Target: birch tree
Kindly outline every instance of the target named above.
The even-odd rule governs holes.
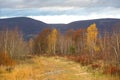
[[[29,54],[28,45],[27,47],[27,43],[28,42],[24,41],[22,33],[16,28],[17,29],[11,30],[5,29],[0,32],[0,51],[2,51],[2,52],[10,54],[10,56],[14,58],[26,55],[28,52]]]
[[[51,33],[49,34],[48,39],[48,52],[53,53],[55,54],[56,52],[56,47],[57,41],[58,33],[57,29],[53,29]]]
[[[96,44],[98,34],[98,30],[95,23],[93,24],[91,24],[87,29],[87,44],[90,51],[93,52],[93,50],[96,51],[100,50],[99,49],[99,48]]]

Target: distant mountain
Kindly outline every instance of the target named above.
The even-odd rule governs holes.
[[[97,27],[99,30],[100,31],[104,31],[102,30],[107,31],[111,31],[111,30],[115,28],[113,27],[120,27],[120,19],[116,19],[112,18],[114,19],[110,18],[105,18],[107,19],[98,19],[90,20],[76,21],[72,22],[68,24],[54,24],[56,25],[52,24],[50,25],[53,26],[54,26],[59,29],[59,30],[64,32],[65,31],[69,29],[71,29],[75,30],[81,28],[86,28],[90,25],[94,23],[96,23]]]
[[[0,19],[0,30],[1,30],[6,27],[10,29],[12,29],[16,27],[18,27],[24,34],[25,38],[29,38],[37,34],[42,30],[46,28],[57,28],[59,31],[64,32],[69,29],[71,29],[75,30],[81,28],[87,28],[90,24],[95,23],[96,23],[99,30],[101,31],[105,30],[107,31],[111,31],[111,30],[115,28],[113,27],[120,27],[120,19],[113,19],[115,18],[111,19],[113,18],[99,19],[90,20],[76,21],[72,22],[68,24],[48,24],[41,21],[35,20],[30,18],[24,17],[18,17],[14,18],[10,18],[4,19]]]
[[[83,28],[87,28],[90,24],[96,23],[98,29],[103,31],[104,30],[108,30],[106,31],[111,30],[112,30],[112,29],[115,25],[120,23],[120,19],[117,19],[107,18],[105,19],[97,19],[91,20],[77,21],[73,22],[68,24],[67,27],[68,28],[69,28],[78,29],[79,27]],[[73,27],[74,25],[74,28]]]
[[[33,35],[38,34],[42,29],[43,31],[43,29],[48,27],[48,24],[44,23],[45,22],[40,21],[25,17],[17,17],[15,18],[10,18],[4,19],[0,19],[0,30],[4,28],[13,29],[16,27],[22,31],[26,38],[28,38],[32,36]]]

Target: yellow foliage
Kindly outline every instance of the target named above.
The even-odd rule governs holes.
[[[94,47],[95,52],[96,51],[100,51],[100,47],[96,45]]]
[[[96,51],[100,50],[99,49],[99,48],[96,44],[98,34],[98,30],[95,23],[93,24],[91,24],[87,29],[87,45],[92,48]]]
[[[98,32],[97,28],[95,23],[93,24],[91,24],[87,29],[87,43],[90,44],[91,42],[95,42],[97,38]]]
[[[55,54],[55,49],[57,40],[58,32],[56,29],[53,29],[51,33],[48,37],[48,51],[50,52],[54,52]]]
[[[50,43],[54,43],[55,45],[57,38],[57,33],[58,33],[56,29],[53,29],[53,30],[49,36],[49,41]]]

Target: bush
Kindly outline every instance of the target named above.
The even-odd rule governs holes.
[[[75,46],[70,46],[68,49],[69,52],[73,54],[74,53],[76,53],[76,49]]]
[[[83,55],[67,55],[67,58],[76,62],[80,63],[82,65],[88,65],[92,63],[93,62],[90,55],[86,54],[81,54]]]
[[[116,66],[110,65],[108,66],[107,67],[104,72],[104,73],[112,75],[117,75],[115,74],[120,75],[120,68]]]
[[[14,66],[15,65],[15,61],[9,56],[10,55],[4,52],[1,52],[0,55],[0,65],[10,66]]]

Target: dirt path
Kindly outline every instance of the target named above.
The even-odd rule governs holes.
[[[53,57],[49,58],[41,57],[40,59],[39,57],[39,61],[37,57],[36,59],[38,60],[34,60],[36,65],[37,62],[37,64],[39,63],[40,65],[33,66],[34,72],[36,75],[33,76],[33,79],[38,80],[36,79],[47,80],[93,80],[91,77],[92,74],[87,72],[86,71],[85,67],[82,67],[77,63],[70,61],[69,61],[65,59],[61,58],[57,57],[59,58]]]
[[[21,61],[22,63],[16,66],[15,67],[12,71],[6,71],[6,67],[2,66],[1,68],[0,66],[0,80],[116,80],[111,78],[106,78],[106,75],[105,77],[98,74],[93,74],[95,73],[87,71],[88,69],[88,67],[84,67],[82,66],[78,63],[76,63],[72,61],[70,61],[64,58],[58,57],[40,57],[36,56],[36,57],[22,61]],[[120,79],[115,79],[118,80]]]

